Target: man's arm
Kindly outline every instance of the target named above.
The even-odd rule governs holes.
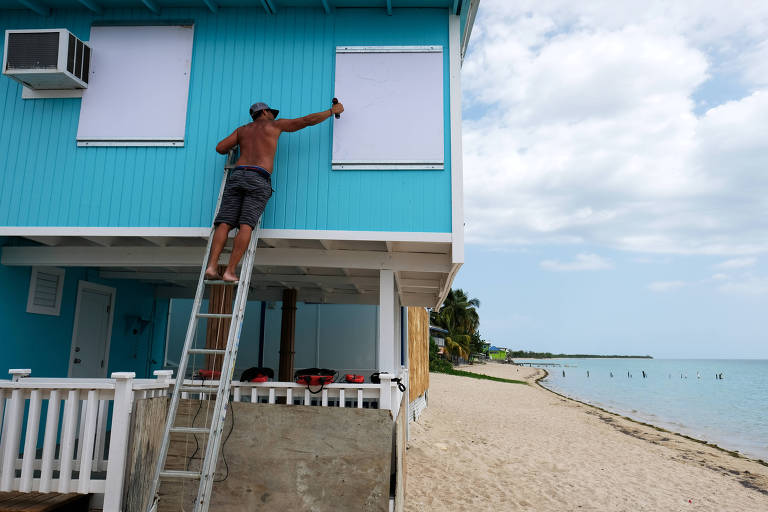
[[[295,119],[282,119],[274,121],[274,125],[282,131],[290,132],[294,132],[310,126],[318,124],[324,121],[334,114],[341,113],[345,110],[344,109],[341,103],[335,103],[332,108],[324,111],[311,114]]]
[[[219,142],[216,147],[216,151],[221,154],[226,154],[233,148],[238,144],[238,139],[237,128],[234,132]]]

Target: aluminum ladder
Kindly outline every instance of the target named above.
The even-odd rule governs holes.
[[[224,281],[211,281],[203,278],[208,263],[215,227],[211,228],[183,348],[170,403],[160,451],[155,468],[147,512],[155,512],[158,508],[160,480],[200,480],[194,507],[194,512],[207,512],[209,508],[215,471],[221,445],[231,386],[251,277],[255,252],[260,232],[261,218],[253,234],[248,247],[243,257],[239,281],[232,283]],[[165,470],[165,466],[172,433],[205,436],[207,440],[200,471]],[[200,394],[201,401],[204,394],[211,394],[216,390],[215,404],[209,427],[175,426],[178,408],[182,393]],[[190,355],[222,356],[222,363],[218,386],[189,386],[184,383]],[[199,321],[209,319],[231,319],[225,349],[192,348]],[[237,287],[231,314],[201,313],[200,310],[205,289],[209,285],[229,285]],[[217,214],[220,207],[224,188],[229,170],[234,168],[235,152],[229,151],[216,208]]]

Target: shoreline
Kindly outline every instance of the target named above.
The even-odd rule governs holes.
[[[702,444],[709,447],[716,449],[733,457],[752,462],[768,467],[768,461],[760,458],[749,456],[737,450],[731,450],[715,443],[679,432],[668,429],[660,426],[627,416],[619,412],[612,411],[599,405],[593,404],[561,393],[545,386],[540,382],[549,376],[549,372],[543,368],[534,367],[544,372],[545,374],[535,379],[534,383],[543,389],[560,397],[600,411],[646,427],[652,428],[658,431],[679,436],[687,440]]]
[[[768,510],[768,468],[766,464],[700,440],[687,437],[560,394],[538,383],[548,375],[543,369],[491,363],[464,367],[460,369],[497,377],[526,380],[527,386],[430,373],[429,405],[418,421],[411,423],[407,458],[406,511],[529,510],[539,512],[559,512],[563,510],[669,511],[706,510]]]

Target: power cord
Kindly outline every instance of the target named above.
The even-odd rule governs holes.
[[[232,419],[230,428],[222,444],[222,459],[225,465],[225,474],[223,478],[218,480],[214,480],[214,483],[219,483],[225,481],[229,475],[229,469],[224,448],[234,429],[235,421],[234,409],[231,400],[229,400],[228,405]],[[188,471],[190,463],[195,459],[200,447],[199,448],[199,443],[196,435],[193,435],[196,447],[192,454],[187,462],[186,470]],[[191,424],[193,425],[202,408],[202,400],[200,400],[198,404],[198,408],[192,420]]]

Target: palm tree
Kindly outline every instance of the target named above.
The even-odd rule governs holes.
[[[430,319],[432,325],[446,329],[449,334],[445,337],[446,351],[452,356],[470,359],[472,333],[476,332],[479,326],[479,316],[476,309],[480,306],[480,301],[475,298],[470,299],[462,289],[450,290],[440,310],[431,312]]]
[[[462,357],[468,360],[471,352],[470,347],[470,343],[471,337],[467,335],[456,334],[454,335],[445,336],[445,349],[448,354],[457,358]]]
[[[470,335],[478,329],[479,325],[479,316],[476,309],[480,307],[480,301],[475,298],[469,299],[466,293],[461,289],[449,291],[443,304],[442,308],[438,311],[432,311],[430,319],[433,325],[444,328],[450,332]]]

